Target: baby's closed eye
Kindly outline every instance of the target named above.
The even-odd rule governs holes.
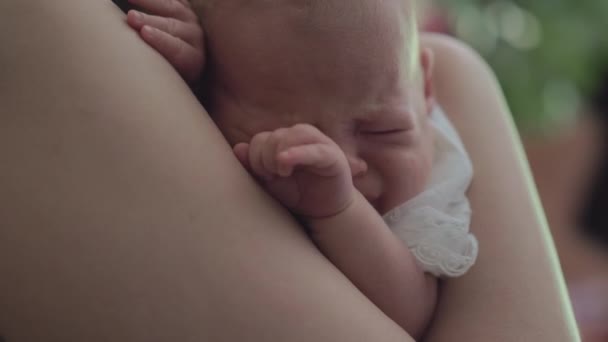
[[[407,130],[403,128],[371,128],[373,129],[368,129],[360,132],[361,134],[366,135],[378,136],[383,135],[393,135],[398,134],[405,133]]]
[[[411,141],[412,129],[403,125],[387,124],[381,124],[379,125],[372,125],[360,127],[357,134],[359,138],[364,140],[365,142],[391,144],[406,145]]]

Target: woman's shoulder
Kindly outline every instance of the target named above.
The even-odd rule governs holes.
[[[474,71],[478,73],[490,75],[495,82],[494,74],[491,69],[480,54],[464,42],[453,37],[445,35],[432,33],[422,33],[421,40],[423,46],[430,49],[434,52],[435,62],[435,72],[441,72],[445,71],[449,72],[449,76],[453,75],[458,76],[458,74],[463,75],[467,72]],[[445,76],[442,73],[435,76]]]
[[[452,38],[434,35],[424,36],[423,44],[435,52],[434,86],[437,99],[457,129],[472,160],[475,175],[468,194],[474,214],[470,229],[479,240],[480,252],[476,265],[464,277],[442,283],[442,297],[427,341],[508,341],[527,340],[578,341],[576,328],[567,299],[563,294],[564,284],[546,223],[539,205],[534,186],[515,127],[496,77],[483,58],[467,45]],[[497,282],[509,286],[494,286]],[[475,293],[483,296],[470,296]]]
[[[423,34],[421,38],[423,47],[432,49],[434,56],[433,85],[437,101],[444,109],[459,131],[464,126],[472,125],[477,126],[484,121],[501,121],[510,120],[510,113],[499,84],[491,68],[478,53],[465,43],[449,36],[434,34]]]

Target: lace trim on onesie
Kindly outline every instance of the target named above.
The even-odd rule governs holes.
[[[471,211],[466,193],[473,176],[472,164],[456,131],[438,106],[431,116],[431,122],[435,130],[435,158],[430,182],[426,190],[412,199],[387,213],[384,217],[385,221],[398,237],[404,241],[415,257],[420,267],[427,272],[439,277],[457,277],[466,273],[475,262],[478,254],[478,244],[476,238],[469,232]]]

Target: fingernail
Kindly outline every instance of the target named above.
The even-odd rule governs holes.
[[[143,14],[141,12],[134,10],[133,11],[134,15],[133,13],[135,19],[137,20],[135,21],[141,22],[143,19]]]
[[[149,26],[145,25],[146,26],[143,26],[141,30],[142,30],[142,34],[148,37],[152,37],[155,29]]]

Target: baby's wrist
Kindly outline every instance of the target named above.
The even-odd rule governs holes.
[[[366,201],[364,197],[356,190],[354,190],[350,200],[341,208],[334,213],[330,215],[319,217],[301,216],[301,218],[304,222],[309,230],[314,239],[316,235],[325,233],[338,227],[342,226],[341,222],[347,222],[352,215],[354,211],[361,207],[361,201]]]

